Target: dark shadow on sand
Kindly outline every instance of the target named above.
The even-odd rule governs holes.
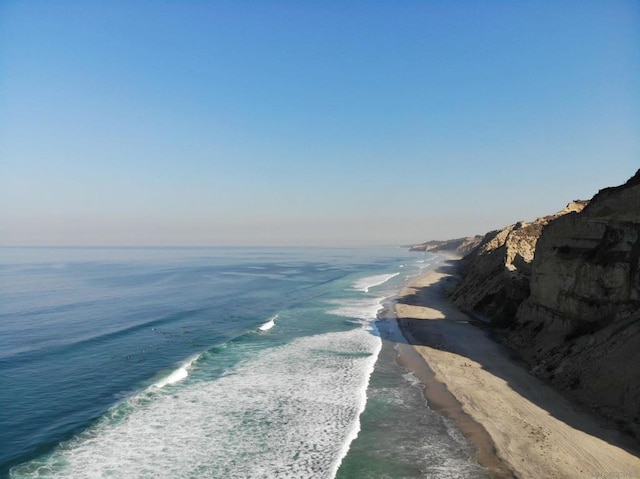
[[[415,289],[413,293],[397,298],[395,303],[413,306],[434,306],[437,310],[439,305],[447,305],[443,309],[444,319],[421,319],[409,317],[398,317],[397,319],[404,336],[398,340],[411,345],[426,346],[446,351],[469,359],[481,365],[483,369],[504,380],[513,390],[557,419],[572,427],[623,449],[633,455],[640,457],[640,445],[637,439],[620,430],[616,425],[596,415],[576,402],[566,393],[531,375],[526,364],[519,358],[518,354],[504,343],[504,330],[493,328],[487,321],[456,309],[455,319],[447,310],[456,308],[448,302],[448,296],[458,280],[459,260],[445,260],[436,271],[448,274],[432,285]],[[491,340],[490,352],[463,343],[462,339],[456,336],[456,332],[464,332],[464,338],[479,341]],[[518,377],[523,371],[546,389],[531,391],[531,384],[523,384],[524,380]],[[505,367],[488,365],[487,354],[493,355],[493,363],[497,359],[506,362]],[[513,372],[516,367],[520,372]]]

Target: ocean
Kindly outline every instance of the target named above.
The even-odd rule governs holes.
[[[428,253],[410,253],[401,248],[0,248],[0,477],[21,478],[405,478],[489,478],[473,459],[474,450],[449,420],[430,411],[417,378],[394,362],[394,341],[402,339],[394,321],[377,317],[378,310],[390,306],[393,296],[411,278],[435,266],[439,259]]]

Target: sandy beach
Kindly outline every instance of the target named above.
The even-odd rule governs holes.
[[[517,477],[522,479],[557,478],[640,478],[640,459],[638,455],[638,444],[572,403],[559,393],[529,374],[525,366],[517,361],[514,354],[493,337],[490,329],[482,326],[448,302],[447,293],[455,282],[455,259],[449,258],[437,269],[415,280],[402,291],[395,306],[395,312],[407,343],[399,347],[399,362],[415,372],[425,385],[425,394],[432,408],[456,421],[460,429],[477,448],[477,460],[497,478]],[[421,365],[414,352],[427,363]]]

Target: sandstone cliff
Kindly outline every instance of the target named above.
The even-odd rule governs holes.
[[[640,170],[625,185],[601,190],[581,213],[567,214],[552,221],[545,227],[536,247],[530,283],[530,295],[518,308],[516,321],[508,335],[508,340],[530,364],[534,373],[571,392],[578,400],[617,421],[635,434],[640,434]]]
[[[515,314],[519,305],[529,296],[529,281],[536,244],[544,226],[551,221],[568,213],[581,211],[587,203],[579,200],[571,203],[563,210],[555,214],[539,218],[529,223],[521,222],[486,234],[479,244],[462,262],[462,280],[452,294],[452,300],[461,309],[479,313],[491,320],[494,325],[507,326],[515,320]]]
[[[497,326],[505,328],[507,341],[531,367],[532,372],[565,390],[581,403],[614,420],[631,433],[640,438],[640,170],[625,185],[603,189],[589,202],[575,201],[556,214],[539,218],[530,223],[521,222],[486,234],[460,263],[461,280],[452,293],[452,300],[461,309],[481,314]],[[430,242],[421,250],[436,251],[446,242]],[[461,244],[459,239],[450,244]]]

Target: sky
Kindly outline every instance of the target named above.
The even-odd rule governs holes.
[[[0,245],[332,245],[405,244],[477,234],[558,211],[573,199],[589,199],[601,188],[624,183],[640,166],[640,1],[401,1],[67,1],[0,1]]]

